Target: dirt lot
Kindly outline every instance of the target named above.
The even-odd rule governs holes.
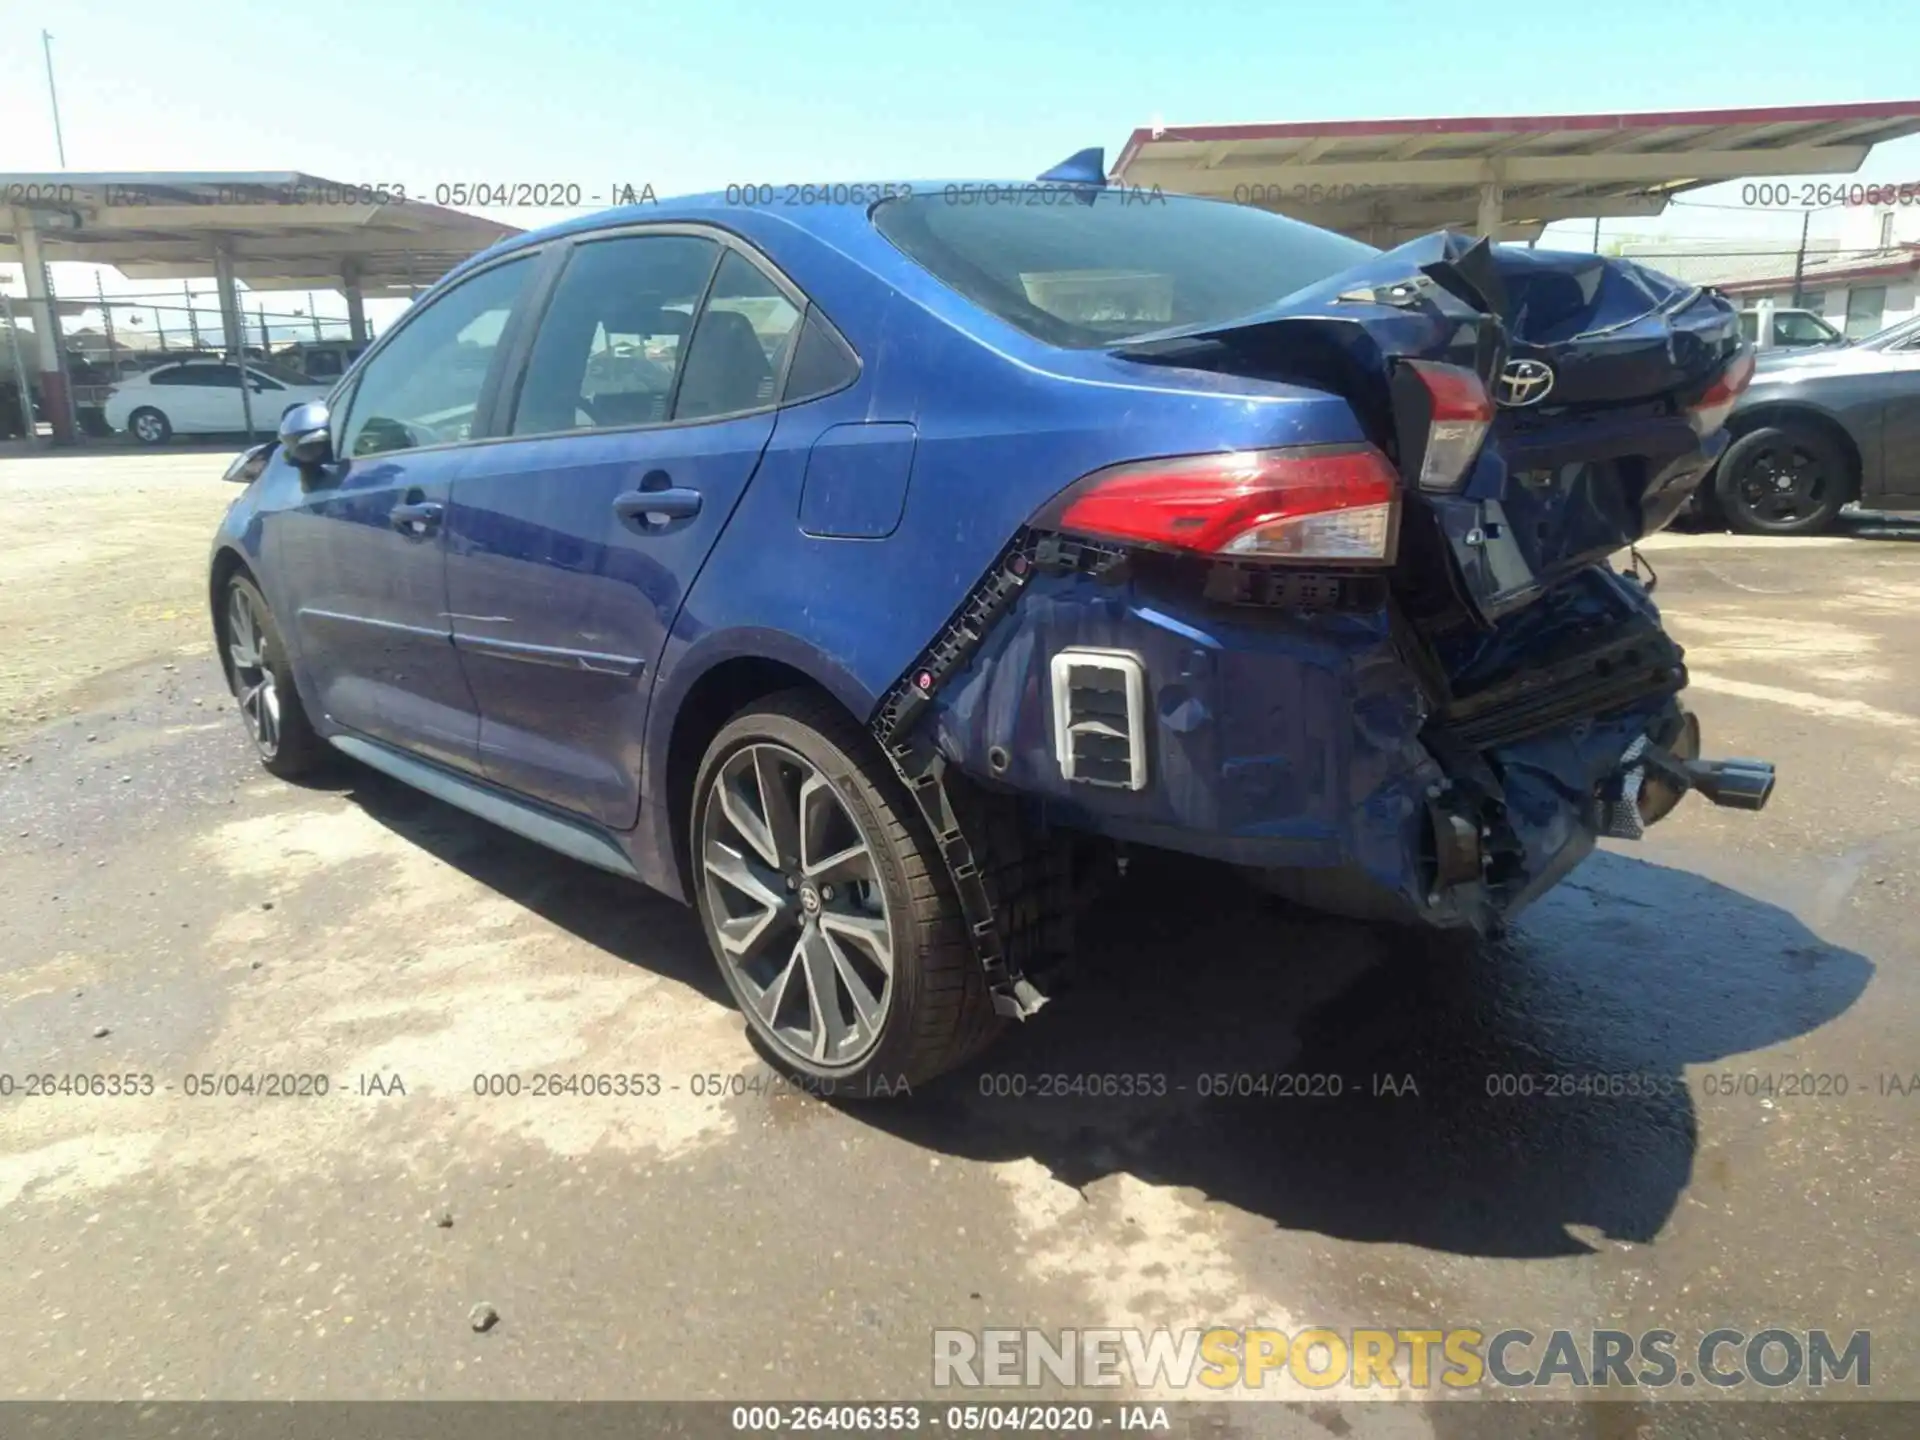
[[[1713,752],[1772,757],[1783,774],[1775,805],[1757,818],[1690,803],[1640,845],[1611,847],[1530,913],[1509,942],[1467,952],[1268,907],[1205,868],[1147,860],[1090,936],[1088,979],[972,1070],[902,1104],[846,1110],[767,1086],[687,912],[350,767],[324,786],[290,787],[259,772],[231,715],[204,632],[204,551],[229,491],[216,454],[0,460],[0,850],[0,1076],[151,1076],[130,1095],[0,1095],[0,1397],[927,1397],[935,1326],[1308,1326],[1872,1330],[1873,1396],[1920,1399],[1919,1096],[1885,1084],[1919,1070],[1920,845],[1920,549],[1889,526],[1806,543],[1675,536],[1650,546]],[[1303,1411],[1292,1434],[1483,1436],[1481,1405],[1412,1413]],[[1346,1076],[1339,1101],[1207,1098],[1208,1075],[1286,1071]],[[649,1098],[488,1096],[488,1076],[658,1075]],[[1163,1097],[1041,1096],[1049,1075],[1163,1074]],[[1643,1405],[1566,1406],[1570,1435],[1633,1435]],[[1612,1091],[1498,1093],[1516,1076],[1626,1077]],[[288,1098],[223,1088],[225,1076],[325,1077]],[[1791,1093],[1768,1077],[1827,1076],[1819,1094]],[[1752,1421],[1751,1384],[1715,1404]],[[1416,1083],[1383,1097],[1374,1076]]]
[[[147,455],[72,455],[40,460],[0,460],[6,478],[0,497],[0,634],[8,637],[0,655],[0,741],[11,741],[40,724],[112,701],[124,671],[160,660],[178,664],[209,654],[205,563],[213,531],[236,490],[220,477],[227,455],[190,452]]]

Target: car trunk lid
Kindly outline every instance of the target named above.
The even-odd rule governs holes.
[[[1129,359],[1294,380],[1337,390],[1409,478],[1406,545],[1436,544],[1450,559],[1452,586],[1485,624],[1525,604],[1570,575],[1662,528],[1685,503],[1723,444],[1693,412],[1742,349],[1734,308],[1714,294],[1617,258],[1501,247],[1439,231],[1381,254],[1237,321],[1149,333],[1116,350]],[[1446,491],[1423,490],[1411,479],[1418,466],[1410,453],[1425,437],[1411,433],[1406,381],[1394,382],[1410,360],[1472,369],[1497,403],[1477,461]]]

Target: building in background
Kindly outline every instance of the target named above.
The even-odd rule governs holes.
[[[1799,246],[1775,242],[1732,242],[1683,245],[1670,241],[1623,242],[1621,253],[1680,279],[1717,288],[1745,309],[1762,303],[1813,310],[1850,338],[1859,338],[1920,313],[1920,206],[1847,206],[1823,216],[1823,235],[1809,240],[1799,276],[1797,301],[1795,275]]]

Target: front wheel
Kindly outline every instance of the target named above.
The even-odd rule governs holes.
[[[228,583],[221,638],[226,648],[225,667],[244,724],[265,769],[282,778],[296,778],[320,767],[327,755],[326,745],[314,731],[298,695],[282,638],[264,595],[248,577],[236,574]]]
[[[1730,528],[1740,533],[1787,536],[1818,534],[1830,527],[1842,506],[1851,498],[1851,469],[1844,454],[1827,436],[1803,426],[1762,426],[1734,440],[1720,462],[1715,490],[1719,508]]]
[[[954,895],[910,799],[871,737],[827,699],[803,690],[771,696],[738,715],[716,735],[697,774],[690,819],[698,908],[719,969],[756,1038],[782,1068],[827,1093],[855,1097],[893,1092],[953,1068],[981,1047],[999,1026]]]

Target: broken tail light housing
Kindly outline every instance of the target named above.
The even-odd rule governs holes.
[[[1444,493],[1459,490],[1478,455],[1494,418],[1495,407],[1480,376],[1473,369],[1439,362],[1404,360],[1396,367],[1391,387],[1398,442],[1408,476],[1423,491]]]
[[[1702,396],[1687,411],[1690,423],[1696,434],[1704,438],[1724,426],[1738,399],[1751,382],[1755,365],[1754,350],[1744,346]]]
[[[1172,457],[1117,465],[1091,473],[1057,497],[1034,518],[1034,526],[1125,545],[1148,545],[1225,559],[1290,563],[1376,565],[1392,563],[1396,553],[1400,480],[1389,460],[1372,444],[1342,444]]]

